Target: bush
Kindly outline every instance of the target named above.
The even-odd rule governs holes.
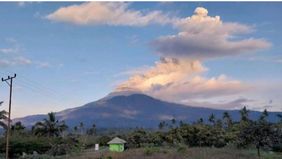
[[[107,146],[107,143],[112,139],[108,136],[102,136],[97,139],[97,143],[98,143],[102,146]]]
[[[35,151],[39,153],[44,153],[50,149],[51,147],[50,143],[48,142],[50,141],[45,138],[29,137],[20,137],[22,138],[16,137],[12,137],[10,141],[10,148],[9,155],[14,158],[20,155],[24,152],[28,154],[34,153],[32,152]],[[0,144],[0,153],[5,153],[5,149],[6,143],[4,139],[1,139]]]
[[[180,153],[185,153],[187,151],[187,147],[184,145],[179,145],[177,148],[177,152]]]
[[[276,152],[282,152],[282,143],[278,143],[276,145],[275,143],[272,147],[272,150]]]
[[[222,139],[218,139],[214,144],[214,145],[216,148],[220,148],[226,146],[226,144],[225,140],[221,138]]]
[[[154,154],[152,153],[160,152],[160,149],[156,147],[145,147],[144,150],[145,155],[147,155],[148,156]]]
[[[38,153],[39,154],[43,154],[47,153],[50,155],[54,156],[59,155],[63,155],[68,153],[75,152],[80,150],[80,146],[77,140],[73,138],[50,138],[44,137],[24,136],[18,137],[12,136],[10,142],[10,149],[9,154],[11,158],[18,158],[22,156],[23,152],[27,154],[33,154],[34,151]],[[5,149],[6,143],[3,137],[0,141],[0,153],[5,153],[6,147]]]
[[[79,152],[80,151],[82,146],[80,145],[78,140],[74,138],[68,138],[62,139],[64,138],[58,138],[52,145],[51,149],[49,149],[47,153],[50,155],[55,156],[63,155],[68,154],[75,152]]]

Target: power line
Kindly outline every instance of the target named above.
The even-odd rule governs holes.
[[[17,86],[25,88],[25,90],[31,91],[32,92],[38,95],[41,95],[42,97],[46,97],[52,101],[56,103],[56,105],[59,105],[60,102],[64,102],[68,100],[63,100],[66,99],[66,96],[60,94],[54,90],[50,89],[49,89],[45,86],[36,81],[30,79],[21,74],[19,76],[18,74],[18,79],[16,85]],[[10,71],[5,71],[8,72]]]
[[[2,82],[6,82],[9,85],[10,89],[9,107],[8,118],[8,124],[6,136],[6,159],[10,158],[9,157],[9,140],[10,132],[11,116],[11,109],[12,95],[13,79],[16,78],[16,74],[13,75],[15,76],[10,77],[9,75],[7,79],[2,78]]]

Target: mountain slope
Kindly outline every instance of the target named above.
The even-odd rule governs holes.
[[[82,121],[86,126],[90,126],[94,123],[101,128],[114,128],[143,127],[150,128],[157,127],[160,121],[169,120],[173,118],[177,120],[182,120],[188,122],[193,122],[201,118],[207,119],[211,113],[214,113],[217,118],[221,118],[223,113],[226,110],[220,110],[201,107],[195,107],[172,103],[159,100],[143,94],[131,94],[127,95],[120,95],[103,98],[103,99],[83,105],[83,106],[65,110],[55,113],[59,120],[65,120],[68,125],[72,127],[72,126],[77,125]],[[18,118],[13,121],[22,121],[24,125],[30,126],[46,117],[46,115],[33,115],[22,118]],[[238,110],[233,110],[229,112],[234,120],[239,120],[240,116]],[[273,122],[277,120],[276,115],[279,113],[275,112],[269,112],[269,120]],[[260,112],[254,111],[250,111],[250,118],[255,119],[259,118]]]

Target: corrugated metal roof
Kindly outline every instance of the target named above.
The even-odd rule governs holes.
[[[126,141],[117,137],[115,137],[115,138],[108,142],[107,144],[122,144],[126,143]]]

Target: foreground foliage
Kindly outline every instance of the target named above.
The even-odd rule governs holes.
[[[224,112],[221,118],[211,114],[207,122],[201,118],[197,121],[193,123],[187,123],[173,119],[170,121],[162,121],[159,125],[159,129],[149,130],[138,128],[125,131],[113,131],[97,134],[95,123],[88,130],[82,122],[71,130],[63,121],[57,121],[54,113],[49,113],[48,118],[36,123],[31,130],[27,129],[19,121],[12,126],[12,131],[10,151],[10,157],[17,158],[31,158],[36,156],[42,158],[68,156],[75,156],[78,154],[88,155],[88,153],[101,158],[109,156],[115,158],[124,158],[124,154],[131,155],[130,158],[143,158],[141,156],[148,158],[162,158],[162,156],[166,158],[182,158],[186,156],[188,158],[194,155],[194,158],[206,158],[209,156],[214,156],[218,159],[223,158],[255,158],[255,156],[266,158],[276,158],[276,156],[282,157],[282,115],[278,115],[279,122],[275,123],[268,122],[268,112],[265,110],[257,120],[253,120],[249,119],[249,111],[244,107],[240,112],[241,120],[234,122],[228,112]],[[104,150],[99,151],[98,155],[91,149],[98,143],[102,146],[107,146],[107,142],[117,136],[127,141],[125,152],[120,154],[113,154]],[[0,137],[0,153],[5,153],[5,142],[4,137]],[[90,152],[85,152],[85,150],[91,150]],[[232,157],[232,152],[236,153]]]

